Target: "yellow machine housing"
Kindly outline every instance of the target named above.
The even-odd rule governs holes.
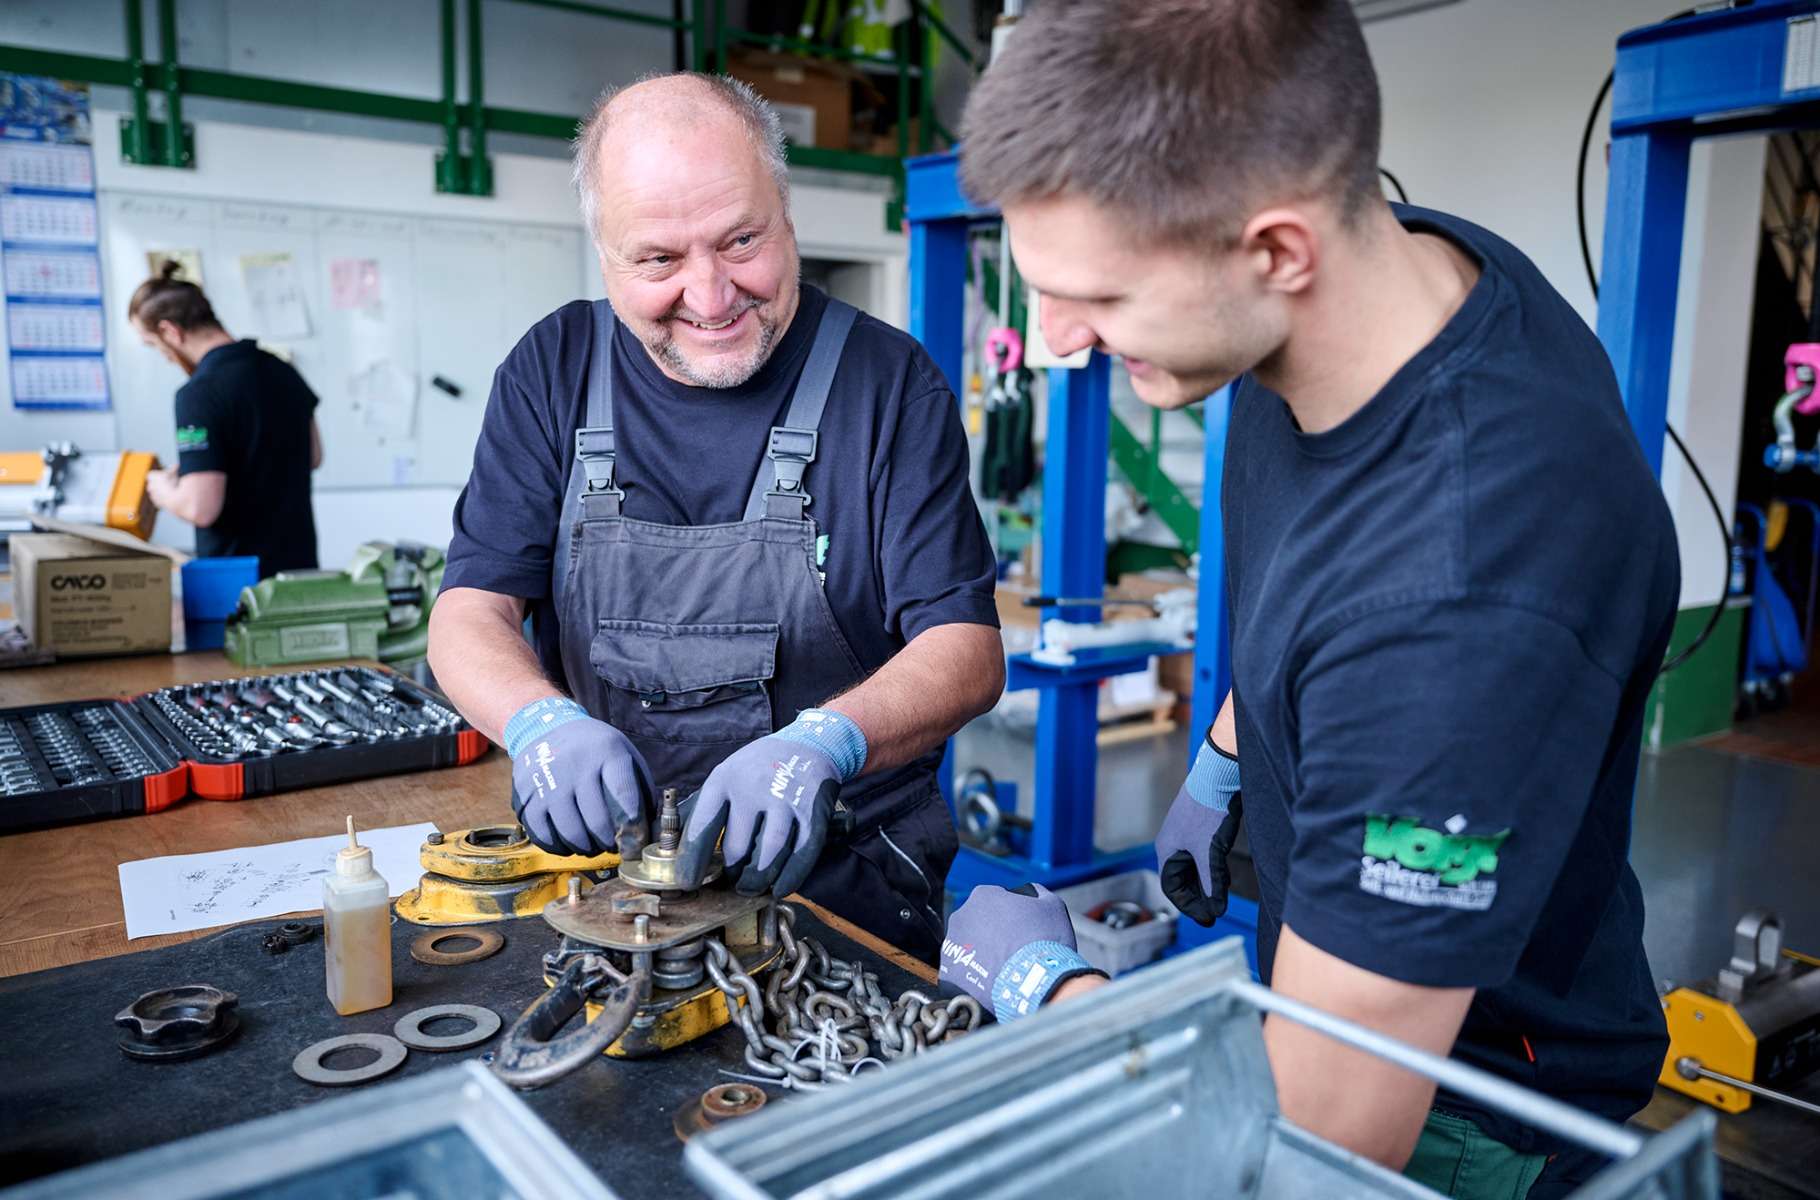
[[[585,893],[602,873],[618,866],[619,856],[613,852],[588,857],[554,855],[532,844],[518,825],[469,828],[430,836],[421,849],[420,861],[425,873],[418,886],[402,894],[394,904],[399,917],[420,925],[452,926],[538,915],[552,901],[567,894],[571,877]]]
[[[156,516],[147,488],[147,478],[159,463],[154,453],[133,451],[84,452],[65,442],[41,451],[0,452],[0,530],[27,530],[34,514],[54,517],[64,521],[99,525],[129,532],[143,539],[150,536]]]
[[[1732,961],[1715,978],[1674,989],[1661,999],[1671,1041],[1658,1083],[1730,1113],[1746,1112],[1754,1098],[1748,1091],[1701,1073],[1709,1072],[1765,1088],[1785,1088],[1820,1067],[1820,971],[1811,960],[1782,950],[1779,924],[1774,915],[1759,909],[1741,919],[1734,933]]]

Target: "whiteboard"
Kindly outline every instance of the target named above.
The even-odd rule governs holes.
[[[148,274],[148,251],[200,251],[204,288],[224,326],[236,337],[252,337],[290,359],[321,400],[317,413],[326,452],[314,482],[318,489],[422,485],[461,486],[468,477],[494,371],[528,328],[561,305],[586,294],[580,227],[445,219],[302,205],[282,205],[116,191],[103,194],[101,212],[109,315],[108,354],[121,446],[153,450],[174,461],[173,395],[185,376],[141,341],[124,316],[127,300]],[[294,280],[300,299],[274,300],[273,279]],[[458,399],[429,383],[438,375],[461,389]]]

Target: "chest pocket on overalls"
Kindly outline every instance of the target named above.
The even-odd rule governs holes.
[[[594,671],[606,685],[607,721],[629,736],[702,746],[741,745],[772,732],[770,689],[781,627],[775,623],[725,624],[671,624],[601,618],[589,652]]]

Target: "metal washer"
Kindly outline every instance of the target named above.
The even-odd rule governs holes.
[[[305,1081],[321,1086],[342,1086],[363,1083],[383,1076],[403,1065],[407,1055],[406,1046],[396,1038],[382,1034],[355,1033],[331,1038],[315,1043],[302,1051],[293,1059],[292,1070]],[[378,1051],[379,1059],[359,1068],[335,1070],[324,1067],[321,1062],[330,1052],[349,1047],[363,1047]]]
[[[459,965],[484,959],[498,952],[506,944],[503,935],[498,931],[481,927],[470,926],[432,930],[421,934],[412,942],[410,951],[413,959],[426,965],[443,966]],[[479,944],[466,950],[446,951],[436,949],[440,943],[456,939],[473,939]]]
[[[501,1028],[502,1020],[494,1011],[484,1007],[462,1004],[442,1004],[423,1008],[405,1015],[394,1025],[394,1036],[407,1047],[429,1051],[450,1051],[468,1048],[488,1040]],[[465,1018],[475,1023],[472,1029],[451,1035],[433,1035],[423,1032],[422,1027],[431,1021],[444,1017]]]

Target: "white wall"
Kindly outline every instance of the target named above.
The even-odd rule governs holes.
[[[485,198],[440,195],[432,187],[439,130],[196,100],[185,111],[195,125],[197,169],[186,171],[124,165],[119,156],[118,116],[126,93],[103,87],[95,94],[97,184],[101,192],[136,191],[496,221],[577,224],[564,147],[557,141],[499,138],[493,153],[495,195]],[[435,0],[325,0],[305,6],[272,5],[262,0],[188,0],[180,7],[179,50],[188,64],[403,94],[434,95],[439,85]],[[495,1],[485,5],[487,101],[511,107],[578,112],[605,84],[671,65],[669,33]],[[804,256],[859,264],[838,274],[842,295],[902,327],[907,309],[906,241],[885,228],[886,195],[875,186],[840,187],[800,178],[793,186],[792,211]],[[323,564],[344,563],[361,540],[401,537],[447,545],[455,488],[317,488],[315,507]],[[115,56],[124,53],[118,0],[15,0],[0,6],[0,42]],[[32,447],[64,438],[92,450],[120,448],[118,414],[14,411],[8,396],[0,408],[0,447]],[[122,394],[113,364],[121,355],[151,354],[130,337],[121,311],[136,280],[108,280],[109,352],[115,406],[168,406],[182,375],[172,366],[154,395]],[[154,539],[188,547],[194,533],[174,518],[162,517]],[[590,297],[601,295],[597,267],[585,249],[580,273]],[[157,57],[156,21],[147,13],[148,56]],[[629,7],[668,12],[667,0],[635,0]],[[174,458],[174,431],[162,446],[137,446]]]
[[[1575,221],[1575,158],[1591,101],[1612,64],[1616,37],[1629,29],[1656,22],[1679,6],[1659,0],[1466,0],[1365,27],[1384,96],[1383,162],[1406,186],[1414,203],[1452,212],[1490,228],[1526,253],[1591,325],[1597,310],[1582,266]],[[1699,147],[1693,165],[1670,412],[1729,514],[1733,500],[1763,172],[1762,142],[1747,139]],[[1724,573],[1714,520],[1671,445],[1665,456],[1664,484],[1680,530],[1684,605],[1712,603],[1723,593]],[[1601,262],[1609,115],[1601,114],[1587,171],[1587,210],[1595,265]]]

